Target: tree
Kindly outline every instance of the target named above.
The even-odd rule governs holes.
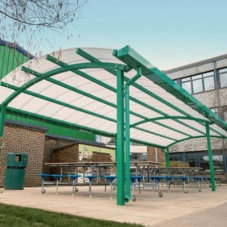
[[[0,38],[12,41],[13,42],[20,42],[20,46],[26,43],[27,41],[26,46],[29,46],[35,49],[36,45],[41,43],[51,41],[45,35],[47,29],[52,31],[66,34],[68,38],[72,35],[67,32],[67,26],[73,23],[80,18],[79,13],[82,8],[87,0],[0,0]],[[43,31],[42,36],[42,41],[36,37]]]

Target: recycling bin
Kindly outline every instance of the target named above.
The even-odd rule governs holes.
[[[25,177],[25,170],[27,166],[28,155],[26,154],[12,153],[8,153],[7,158],[7,167],[5,181],[5,187],[4,185],[5,190],[22,190],[24,189]]]

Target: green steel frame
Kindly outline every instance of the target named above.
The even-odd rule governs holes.
[[[134,86],[140,90],[148,94],[157,100],[162,102],[168,106],[172,107],[175,110],[185,115],[189,118],[192,117],[184,111],[176,107],[172,104],[161,98],[155,94],[150,91],[149,91],[138,84],[134,83]],[[87,53],[83,50],[79,48],[77,48],[76,53],[88,60],[92,62],[100,63],[104,63],[103,62]],[[134,101],[139,104],[143,106],[164,116],[169,117],[173,117],[169,115],[146,104],[137,99],[130,97],[130,100]],[[160,126],[167,128],[176,132],[178,132],[191,138],[191,135],[184,132],[178,130],[171,127],[165,126],[161,123],[156,121],[152,122]],[[177,119],[173,119],[174,121],[187,127],[203,135],[206,135],[203,132]],[[107,69],[108,72],[116,76],[116,74],[114,70]],[[113,55],[117,57],[118,55],[118,51],[114,49]],[[137,53],[137,58],[142,59],[146,64],[146,60],[139,56],[139,58]],[[130,80],[129,78],[125,77],[123,78],[126,82]],[[214,131],[222,136],[223,135],[213,129],[210,130]],[[214,114],[210,110],[204,107],[205,109],[209,111],[209,113]],[[135,51],[131,49],[130,48],[128,54],[132,50],[132,52]],[[142,63],[140,63],[140,62],[135,64],[137,64],[137,66]],[[218,119],[223,122],[223,119]],[[107,88],[105,84],[102,85]],[[199,123],[203,124],[203,121]],[[144,120],[148,120],[147,118]],[[122,60],[121,57],[120,60]],[[133,68],[132,65],[131,68]],[[203,106],[202,103],[201,106]]]
[[[129,87],[138,79],[142,76],[142,73],[141,68],[138,67],[137,72],[137,74],[130,80],[125,84],[125,132],[126,150],[126,191],[125,200],[127,203],[130,199],[131,195],[131,189],[130,170],[130,91]]]
[[[117,72],[117,142],[116,146],[117,158],[117,204],[120,205],[124,205],[125,203],[125,163],[124,159],[125,155],[124,148],[124,93],[123,89],[124,87],[123,72],[119,70]]]
[[[1,82],[1,85],[15,91],[0,105],[0,139],[3,135],[5,114],[7,112],[13,112],[34,117],[35,118],[64,125],[102,135],[110,137],[116,137],[117,181],[117,205],[123,205],[130,200],[130,140],[145,145],[158,147],[165,151],[166,163],[166,167],[170,167],[169,156],[169,147],[184,140],[206,137],[207,140],[211,179],[212,191],[215,191],[215,181],[210,137],[227,139],[225,135],[210,127],[210,124],[214,123],[226,130],[227,124],[183,89],[175,83],[163,73],[153,66],[128,46],[118,51],[114,50],[113,55],[117,58],[121,60],[124,64],[107,63],[103,62],[87,53],[83,50],[79,48],[75,52],[90,62],[69,65],[49,55],[45,58],[60,67],[42,74],[23,66],[21,69],[25,72],[35,76],[34,78],[22,86],[18,87]],[[60,105],[104,120],[112,122],[117,124],[117,133],[115,134],[68,122],[8,107],[9,103],[22,93]],[[104,115],[99,114],[46,96],[29,91],[28,88],[44,80],[45,80],[74,92],[85,96],[91,99],[116,109],[117,113],[117,119],[113,119]],[[66,84],[51,77],[64,72],[70,71],[98,85],[115,93],[117,97],[116,105],[98,97]],[[206,117],[205,119],[194,118],[186,112],[149,90],[143,87],[136,82],[142,75],[160,86],[175,96]],[[171,116],[134,97],[130,96],[130,86],[133,86],[148,95],[178,112],[180,116]],[[166,146],[130,138],[130,128],[134,128],[140,131],[168,139],[173,142]],[[101,68],[116,76],[117,84],[117,89],[81,71],[89,68]],[[156,123],[155,124],[186,136],[185,138],[178,140],[172,137],[138,127],[138,126],[148,122]],[[160,115],[160,117],[153,118],[149,118],[130,110],[130,100]],[[158,121],[170,119],[178,123],[199,133],[199,136],[193,136],[188,133],[166,125]],[[191,120],[197,122],[206,128],[206,133],[182,121],[183,120]],[[137,74],[131,79],[127,78],[124,74],[132,69],[136,70]],[[130,125],[130,115],[134,115],[142,120]],[[218,136],[210,135],[210,130],[218,134]]]

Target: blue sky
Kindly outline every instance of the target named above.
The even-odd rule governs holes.
[[[63,48],[88,46],[99,47],[120,48],[126,45],[129,45],[160,69],[168,69],[212,57],[227,53],[227,0],[89,0],[80,12],[81,19],[76,22],[76,26],[70,26],[68,30],[76,35],[72,38],[66,41],[65,35],[61,37],[55,34],[57,38],[54,44],[55,49]],[[46,53],[53,49],[46,48],[41,51]]]

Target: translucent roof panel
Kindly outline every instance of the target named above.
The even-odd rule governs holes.
[[[142,72],[142,76],[130,85],[130,131],[132,140],[147,144],[160,146],[164,148],[178,141],[192,138],[205,136],[206,132],[206,122],[212,123],[210,129],[211,136],[227,138],[227,127],[226,123],[164,74],[141,56],[136,53],[133,49],[128,46],[117,51],[111,49],[91,48],[75,48],[62,50],[40,58],[31,60],[9,74],[1,80],[0,93],[0,104],[6,106],[11,111],[17,111],[29,115],[33,114],[42,119],[51,119],[57,122],[67,123],[81,129],[90,131],[97,134],[109,136],[114,136],[117,132],[117,70],[124,70],[124,85],[137,74],[138,66]]]

